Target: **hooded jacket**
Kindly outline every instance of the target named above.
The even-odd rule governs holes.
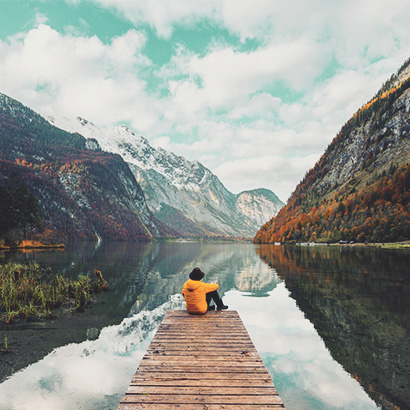
[[[218,289],[219,285],[215,283],[211,284],[204,283],[200,281],[193,280],[189,279],[183,286],[182,293],[185,299],[186,304],[186,308],[189,313],[198,314],[203,314],[207,312],[206,292],[208,293]]]

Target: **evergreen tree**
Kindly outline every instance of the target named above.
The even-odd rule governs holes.
[[[40,208],[37,200],[33,195],[29,193],[26,187],[19,185],[14,189],[12,188],[0,187],[0,235],[3,236],[14,229],[22,229],[25,238],[29,229],[38,226],[40,223]]]

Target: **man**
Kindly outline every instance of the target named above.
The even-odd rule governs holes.
[[[192,314],[204,314],[208,311],[215,310],[215,305],[210,305],[212,299],[216,305],[218,311],[228,309],[228,306],[224,305],[217,291],[219,285],[215,283],[209,284],[201,282],[205,274],[198,268],[194,268],[189,275],[189,279],[183,286],[182,293],[185,299],[187,311]]]

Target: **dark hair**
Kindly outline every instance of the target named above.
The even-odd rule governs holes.
[[[202,272],[200,268],[197,267],[193,269],[189,275],[189,278],[192,280],[199,281],[204,277],[204,273]]]

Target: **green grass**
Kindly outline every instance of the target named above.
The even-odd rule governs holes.
[[[405,241],[403,242],[389,243],[385,243],[379,246],[386,249],[410,249],[410,241]]]
[[[83,311],[91,302],[92,294],[108,289],[107,284],[99,271],[95,271],[95,277],[93,281],[88,275],[80,275],[77,280],[70,279],[60,275],[53,275],[49,269],[45,269],[36,264],[27,264],[10,263],[0,266],[0,321],[10,324],[19,318],[25,321],[52,317],[51,309],[66,304],[78,311]]]

